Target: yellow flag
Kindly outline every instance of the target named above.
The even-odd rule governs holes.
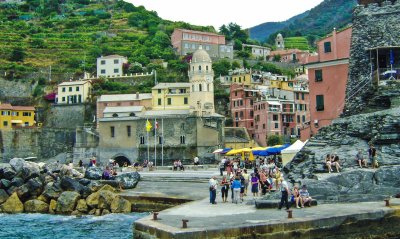
[[[149,120],[147,118],[146,125],[146,130],[147,132],[151,131],[152,126]]]

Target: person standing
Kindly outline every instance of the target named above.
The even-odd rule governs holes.
[[[377,166],[377,153],[375,148],[373,144],[370,144],[370,147],[368,151],[370,161],[373,169],[375,169]]]
[[[213,176],[209,181],[210,200],[210,203],[213,204],[217,204],[215,200],[216,200],[216,193],[218,182],[216,179],[216,176]]]
[[[220,184],[221,186],[222,202],[227,202],[228,195],[230,182],[227,180],[226,176],[223,176],[223,178]]]
[[[241,184],[239,176],[236,176],[233,182],[232,181],[233,195],[233,203],[236,203],[237,204],[239,200],[239,196],[241,187]]]
[[[247,169],[244,169],[242,175],[243,176],[245,180],[244,185],[244,196],[247,196],[248,188],[250,180],[250,175],[248,174]]]
[[[253,197],[258,197],[259,187],[259,180],[254,173],[252,173],[251,178],[251,186],[252,184],[251,190],[253,194]]]
[[[288,184],[284,178],[282,177],[280,178],[281,184],[281,188],[280,186],[281,194],[281,200],[279,206],[279,211],[282,207],[284,203],[288,211],[289,209],[288,197],[290,192]]]

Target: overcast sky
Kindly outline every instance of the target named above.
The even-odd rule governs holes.
[[[243,29],[258,25],[265,22],[278,21],[283,21],[312,8],[324,0],[203,0],[199,1],[189,0],[124,0],[132,3],[136,6],[143,5],[146,9],[156,11],[160,17],[167,20],[178,21],[184,21],[196,25],[208,26],[211,25],[218,29],[221,25],[233,22],[239,24]]]

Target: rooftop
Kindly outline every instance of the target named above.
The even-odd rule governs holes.
[[[105,95],[101,95],[98,99],[97,101],[100,102],[120,101],[131,101],[148,99],[152,99],[152,94],[150,93],[141,93],[143,94],[139,94],[139,98],[138,99],[136,94],[123,94]]]
[[[67,81],[66,82],[62,82],[62,83],[58,85],[60,86],[66,86],[79,85],[83,85],[87,83],[90,83],[90,81]]]
[[[7,110],[24,111],[35,111],[35,107],[31,106],[12,106],[11,104],[5,103],[7,104],[0,104],[0,110]]]
[[[161,83],[157,84],[155,87],[151,88],[154,90],[155,89],[160,89],[177,88],[190,88],[191,84],[192,83]]]
[[[211,35],[218,36],[223,36],[225,35],[221,35],[216,33],[207,32],[197,31],[185,29],[177,28],[179,29],[174,29],[176,30],[180,30],[186,33],[190,33],[201,34]]]
[[[106,107],[103,112],[104,113],[113,113],[134,112],[142,112],[144,108],[144,106],[118,106],[116,107]]]
[[[125,56],[117,55],[110,55],[106,56],[102,56],[97,59],[106,59],[121,58],[127,58]]]

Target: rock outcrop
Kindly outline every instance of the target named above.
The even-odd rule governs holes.
[[[124,189],[130,189],[135,188],[138,183],[140,180],[140,174],[137,172],[129,172],[131,173],[126,173],[116,176],[115,180],[120,183],[121,187]]]
[[[127,200],[121,197],[118,197],[114,198],[111,204],[111,212],[114,213],[127,213],[131,212],[131,203]]]
[[[65,190],[60,196],[57,201],[56,210],[57,213],[64,214],[69,214],[73,212],[74,211],[78,201],[80,198],[80,194],[76,192],[66,191]]]
[[[0,205],[0,210],[1,208],[2,212],[9,213],[20,213],[24,212],[24,206],[23,204],[18,197],[19,196],[15,193],[13,193],[4,203]]]
[[[38,200],[29,200],[24,203],[25,212],[36,213],[45,213],[49,212],[49,205],[46,203],[42,201]]]

